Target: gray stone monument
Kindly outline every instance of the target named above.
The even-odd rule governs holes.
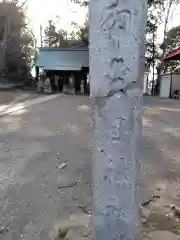
[[[48,94],[52,93],[52,89],[51,85],[50,78],[46,77],[44,85],[44,93],[48,93]]]
[[[93,162],[94,198],[94,211],[93,215],[94,235],[94,240],[135,240],[139,222],[138,209],[139,211],[139,188],[138,173],[140,165],[139,163],[137,142],[141,132],[141,120],[140,116],[142,103],[142,86],[144,75],[144,37],[147,5],[146,0],[90,0],[90,75],[91,97],[93,101],[93,118],[95,125],[95,142]]]

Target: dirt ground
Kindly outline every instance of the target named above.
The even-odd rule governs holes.
[[[28,240],[37,239],[48,240],[52,239],[52,231],[56,222],[60,221],[62,226],[64,222],[70,215],[72,219],[81,219],[81,214],[84,213],[84,208],[92,212],[91,171],[91,117],[88,97],[78,97],[64,96],[44,103],[35,105],[31,107],[0,118],[0,197],[0,239],[5,240],[18,240],[23,239]],[[67,165],[62,168],[62,164]],[[86,222],[84,219],[80,222]]]
[[[0,118],[0,240],[52,240],[54,235],[59,235],[58,239],[77,240],[90,239],[91,233],[92,193],[92,173],[91,169],[92,147],[92,137],[91,104],[89,98],[84,96],[63,96],[22,110]],[[140,142],[142,166],[142,202],[141,213],[142,230],[141,239],[146,240],[178,240],[180,228],[180,188],[179,184],[180,168],[180,101],[160,100],[156,98],[146,98],[144,103],[143,130],[143,137]]]
[[[35,99],[43,96],[39,94],[38,94],[34,91],[25,91],[17,89],[10,89],[2,90],[0,87],[0,114],[7,110],[10,107],[12,107],[19,103],[21,103],[30,100]]]
[[[27,92],[20,90],[0,90],[0,107],[4,105],[5,105],[9,104],[13,102],[14,103],[16,103],[20,101],[24,101],[30,99],[38,97],[39,95],[34,92],[29,92],[25,91]]]
[[[159,232],[159,239],[163,237],[163,232],[168,231],[177,235],[170,234],[172,236],[166,239],[179,239],[180,227],[180,186],[179,182],[180,178],[180,121],[180,102],[177,100],[162,99],[149,97],[145,98],[143,122],[144,127],[143,132],[143,137],[141,143],[142,175],[143,197],[144,206],[142,208],[142,221],[143,231],[142,238],[150,232],[157,231]]]

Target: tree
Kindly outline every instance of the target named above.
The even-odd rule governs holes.
[[[48,24],[45,29],[44,34],[45,32],[44,41],[44,46],[49,47],[57,47],[78,46],[88,46],[88,20],[86,20],[83,26],[79,26],[77,23],[73,22],[72,23],[73,29],[74,30],[69,33],[65,31],[62,29],[58,29],[55,23],[51,20],[49,20]]]
[[[44,45],[48,47],[60,47],[68,45],[67,40],[67,32],[61,29],[58,30],[55,24],[52,20],[49,20],[44,32],[45,35],[44,40]]]
[[[146,63],[150,69],[151,66],[153,71],[152,86],[152,94],[154,93],[155,79],[155,65],[159,58],[159,47],[157,43],[156,45],[157,37],[157,31],[158,27],[162,22],[162,12],[164,1],[165,0],[153,0],[155,1],[148,0],[148,16],[146,28],[146,50],[145,55]]]
[[[78,41],[82,42],[83,45],[88,46],[89,44],[89,30],[88,23],[88,19],[87,17],[83,25],[84,26],[79,26],[77,23],[73,22],[72,25],[74,28],[74,29],[71,33],[71,37],[72,35],[75,40],[80,40]]]
[[[93,102],[93,117],[95,125],[95,142],[93,164],[94,192],[94,214],[93,218],[94,228],[94,239],[99,240],[135,240],[138,226],[138,213],[139,207],[137,183],[137,173],[139,168],[137,150],[137,139],[141,133],[141,124],[140,115],[142,103],[142,92],[139,88],[140,83],[144,78],[142,69],[144,69],[144,59],[142,59],[144,52],[144,33],[146,21],[146,0],[111,1],[107,0],[90,0],[90,60],[91,95]]]
[[[159,93],[160,83],[161,75],[167,70],[167,66],[164,60],[167,50],[166,46],[168,45],[164,44],[166,40],[167,36],[168,29],[168,25],[170,16],[173,12],[174,8],[180,3],[180,0],[165,0],[163,6],[163,11],[162,16],[163,14],[162,20],[164,24],[163,39],[163,44],[161,44],[160,52],[160,56],[159,60],[157,64],[157,75],[158,73],[157,82],[157,91],[155,92]]]
[[[165,38],[163,43],[162,43],[160,47],[162,50],[165,49],[166,49],[165,55],[172,51],[180,46],[180,26],[176,26],[168,31]],[[171,62],[167,62],[165,65],[164,71],[180,72],[180,62],[178,61],[169,61]]]
[[[165,48],[166,49],[166,53],[170,53],[168,52],[172,51],[180,46],[180,26],[175,26],[177,27],[174,27],[168,31],[165,38],[163,44],[162,42],[161,48]]]
[[[0,80],[1,80],[4,68],[5,62],[5,56],[7,45],[7,32],[8,34],[7,29],[8,29],[6,16],[2,15],[0,17]]]
[[[158,59],[159,55],[158,54],[158,48],[156,44],[155,44],[157,37],[157,30],[162,20],[161,17],[162,9],[164,0],[148,0],[148,15],[146,27],[146,51],[145,53],[146,61],[151,67],[154,63],[155,59]]]
[[[35,52],[34,36],[28,28],[26,21],[26,17],[24,12],[23,7],[25,3],[21,4],[17,1],[6,1],[0,2],[0,16],[5,16],[5,20],[6,19],[4,28],[5,28],[3,39],[2,48],[2,52],[4,52],[2,63],[3,60],[2,68],[0,69],[3,73],[9,80],[18,81],[22,80],[27,79],[31,69],[33,61],[33,56]]]

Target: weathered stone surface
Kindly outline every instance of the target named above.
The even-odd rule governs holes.
[[[144,36],[146,8],[147,0],[131,0],[127,1],[117,0],[92,0],[90,3],[90,74],[91,94],[93,101],[93,118],[95,125],[95,141],[93,166],[94,188],[94,238],[98,240],[112,240],[117,239],[134,240],[136,235],[139,218],[138,214],[139,200],[139,180],[137,177],[140,167],[136,143],[138,138],[141,134],[141,124],[140,115],[142,103],[142,93],[140,83],[143,79],[144,57]]]
[[[51,85],[50,80],[49,78],[46,78],[44,85],[44,92],[47,93],[51,93],[52,91],[52,89]]]

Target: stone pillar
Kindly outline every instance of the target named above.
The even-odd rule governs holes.
[[[38,93],[43,93],[44,91],[44,76],[42,75],[41,74],[37,82],[37,89]]]
[[[52,89],[50,79],[49,77],[46,77],[44,85],[44,92],[46,93],[50,93],[48,94],[52,93]]]
[[[35,70],[36,79],[38,79],[39,75],[39,67],[37,66],[36,65]]]
[[[85,91],[84,86],[84,80],[81,80],[80,89],[81,89],[81,93],[84,94]]]
[[[94,240],[135,240],[138,226],[139,195],[138,188],[138,172],[140,166],[138,156],[138,139],[141,134],[141,122],[140,115],[142,103],[142,87],[144,75],[144,34],[146,19],[146,9],[147,5],[146,0],[90,0],[90,75],[91,97],[93,101],[93,119],[95,127],[95,142],[93,162],[94,198],[94,211],[93,215],[94,235]]]
[[[75,95],[75,77],[73,76],[71,76],[69,80],[69,89],[72,94]]]
[[[67,94],[68,90],[68,86],[69,78],[68,80],[69,77],[67,73],[64,75],[63,89],[63,93],[66,94]]]
[[[88,77],[87,73],[83,75],[85,76],[83,77],[84,81],[84,92],[87,94],[89,91],[88,90],[87,77]]]

